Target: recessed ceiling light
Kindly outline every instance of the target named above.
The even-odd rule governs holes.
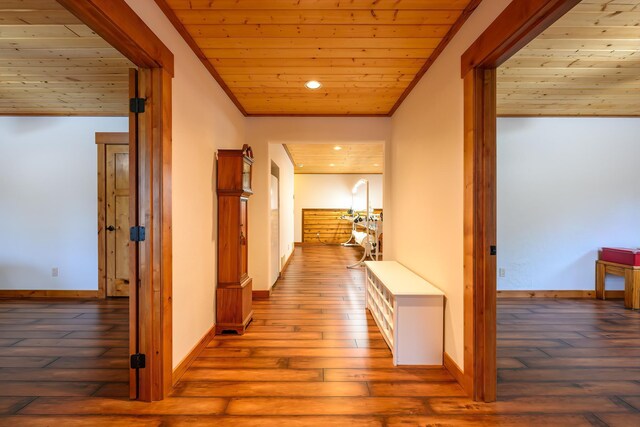
[[[302,168],[304,165],[301,163],[297,165],[298,167]]]
[[[334,167],[336,165],[332,163],[328,165],[331,167]]]
[[[322,84],[318,81],[314,80],[310,80],[305,83],[305,87],[309,89],[314,90],[318,89],[322,87]]]
[[[376,163],[372,165],[375,167],[378,167],[379,165],[380,164]]]
[[[338,151],[342,149],[342,147],[340,146],[336,146],[335,145],[334,150]]]

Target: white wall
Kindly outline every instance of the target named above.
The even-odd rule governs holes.
[[[356,210],[366,210],[366,187],[361,185],[352,200],[352,189],[359,179],[363,178],[369,180],[370,204],[374,209],[383,208],[383,174],[296,174],[294,190],[295,194],[295,242],[302,242],[302,209],[317,208],[338,208],[347,210],[353,207]]]
[[[220,148],[241,148],[245,138],[245,119],[218,85],[153,0],[126,0],[131,7],[174,54],[175,66],[172,95],[173,110],[172,189],[173,269],[173,366],[177,366],[214,324],[216,271],[216,245],[217,203],[215,189],[215,153]]]
[[[498,268],[505,268],[505,277],[498,277],[498,290],[593,290],[595,281],[594,263],[598,248],[604,246],[637,248],[640,243],[640,228],[637,223],[640,216],[640,169],[637,164],[640,157],[640,118],[500,118],[498,124]],[[613,277],[607,279],[607,289],[623,289],[623,278]]]
[[[94,132],[128,132],[128,118],[100,117],[0,117],[0,289],[79,290],[98,290],[97,217],[97,151]],[[59,277],[52,277],[52,268],[59,268]]]
[[[249,220],[251,239],[249,250],[249,273],[253,280],[253,288],[261,290],[269,289],[269,277],[270,259],[264,255],[269,253],[270,232],[269,221],[269,195],[270,169],[269,144],[304,143],[328,143],[345,144],[363,142],[388,142],[390,138],[390,126],[391,122],[390,118],[322,117],[249,117],[247,121],[247,143],[252,146],[256,161],[253,166],[253,186],[254,194],[250,199]]]
[[[385,218],[385,256],[400,262],[444,291],[446,295],[445,314],[445,350],[459,366],[463,367],[464,355],[463,206],[463,81],[460,75],[460,57],[468,47],[511,1],[509,0],[493,0],[482,2],[393,116],[391,150],[386,159],[391,168],[391,189],[384,192],[392,194],[391,203],[385,203],[385,214],[390,210],[389,218]]]
[[[282,257],[287,261],[294,248],[294,168],[282,144],[269,144],[269,157],[279,168],[279,231],[280,247],[279,260],[280,272],[282,267]]]

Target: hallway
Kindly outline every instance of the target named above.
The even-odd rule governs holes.
[[[638,336],[640,313],[624,309],[619,301],[531,299],[500,299],[498,323],[499,402],[491,404],[472,403],[443,368],[393,367],[389,351],[363,306],[363,271],[344,268],[358,259],[358,250],[333,246],[296,247],[294,259],[269,300],[256,301],[254,321],[245,336],[217,336],[205,349],[176,386],[171,398],[150,404],[130,401],[126,398],[125,331],[126,306],[119,301],[0,300],[0,425],[41,426],[59,425],[228,426],[471,426],[632,426],[640,422],[640,346]]]

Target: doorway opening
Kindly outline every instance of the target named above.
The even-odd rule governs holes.
[[[30,192],[46,204],[38,211],[45,220],[57,211],[69,209],[71,213],[50,227],[42,227],[44,221],[33,221],[41,227],[22,227],[23,236],[15,241],[23,243],[34,235],[37,248],[51,254],[42,261],[53,266],[38,270],[49,280],[32,280],[27,285],[13,275],[11,288],[0,291],[2,298],[97,298],[89,302],[97,307],[93,313],[87,305],[75,309],[76,300],[61,300],[55,308],[53,300],[41,301],[46,307],[34,317],[34,329],[70,333],[69,347],[85,344],[89,347],[114,344],[117,349],[108,355],[117,358],[115,365],[124,372],[110,377],[123,385],[130,380],[125,390],[127,396],[144,400],[161,400],[171,387],[171,272],[169,182],[170,164],[170,83],[173,56],[124,1],[109,2],[109,8],[91,1],[40,1],[10,12],[14,16],[25,15],[15,33],[15,46],[26,45],[3,53],[3,58],[17,74],[1,80],[10,98],[1,105],[3,115],[17,124],[14,129],[51,147],[53,133],[64,145],[82,135],[81,145],[66,157],[73,163],[56,162],[54,152],[42,165],[55,165],[64,179],[55,192],[41,190],[53,182],[53,174],[33,174],[31,184],[22,191],[6,192],[13,200],[22,202]],[[130,290],[129,302],[98,301],[106,296],[106,271],[104,289],[98,289],[98,244],[96,240],[97,184],[97,165],[94,141],[96,131],[129,133],[129,147],[118,154],[130,153],[129,176],[122,163],[116,176],[119,189],[112,188],[117,196],[129,186],[129,209],[123,204],[118,207],[119,223],[113,227],[121,242],[126,234],[132,240],[128,250],[123,244],[114,268],[119,279],[113,279],[113,294],[125,295],[126,281],[137,285]],[[72,219],[70,230],[56,234],[48,245],[37,239]],[[118,120],[119,127],[86,127],[92,116],[97,121]],[[38,307],[36,300],[19,300],[17,310]],[[30,163],[43,153],[32,150],[20,161]],[[89,132],[80,135],[72,126],[80,121]],[[91,249],[78,249],[78,241],[92,241]],[[50,367],[69,368],[63,360],[52,363]],[[90,275],[86,279],[70,280],[82,271]],[[86,232],[79,226],[88,220],[92,231]],[[49,343],[65,352],[65,342]],[[61,195],[63,200],[48,200],[51,194]],[[48,25],[37,25],[39,15]],[[113,330],[109,330],[110,319],[116,322]],[[41,333],[22,329],[26,335]],[[89,153],[90,159],[80,157],[80,153]],[[85,353],[91,355],[97,350],[89,348]],[[93,324],[82,330],[85,321]],[[109,349],[99,348],[101,355]],[[24,348],[12,352],[23,354]],[[29,344],[26,338],[20,346]],[[30,317],[24,313],[17,318]],[[136,40],[144,40],[142,47]]]
[[[510,272],[521,278],[526,276],[526,268],[498,266],[496,261],[512,259],[517,250],[498,227],[508,216],[507,200],[499,196],[510,187],[502,181],[510,176],[507,168],[520,163],[518,175],[546,172],[535,179],[538,190],[554,172],[554,166],[563,156],[558,150],[582,133],[575,129],[569,138],[549,148],[556,154],[539,159],[537,168],[522,169],[522,161],[534,161],[550,140],[562,133],[560,120],[583,120],[582,126],[589,126],[588,119],[566,119],[567,116],[598,115],[614,104],[597,99],[617,86],[630,71],[611,72],[614,82],[607,82],[607,72],[598,69],[610,59],[621,61],[626,56],[614,47],[624,39],[624,34],[610,35],[601,27],[614,18],[619,25],[624,11],[605,10],[624,6],[607,4],[603,10],[590,10],[590,2],[558,1],[525,2],[513,1],[463,56],[462,73],[465,80],[465,246],[465,312],[465,386],[475,400],[492,401],[500,398],[497,360],[505,370],[501,377],[514,379],[527,377],[526,363],[539,368],[545,364],[534,353],[547,357],[596,354],[590,347],[607,333],[595,324],[585,325],[584,317],[590,316],[608,321],[602,306],[595,307],[596,313],[589,314],[593,301],[564,303],[556,299],[545,303],[508,299],[496,304],[497,282],[505,283]],[[582,136],[583,145],[574,149],[561,178],[557,177],[552,189],[541,194],[542,200],[549,200],[556,190],[587,181],[595,174],[579,175],[571,172],[594,152],[584,146],[588,138]],[[525,297],[548,296],[594,297],[594,280],[582,279],[578,289],[561,289],[568,284],[566,279],[551,289],[523,289]],[[516,144],[521,144],[541,125],[547,126],[545,136],[526,156],[506,162]],[[559,214],[582,205],[580,196],[573,191],[555,203],[554,212]],[[534,216],[527,226],[534,230],[540,221],[553,221],[554,216],[543,212],[545,207],[539,202],[525,214]],[[520,342],[524,348],[538,337],[548,350],[522,348],[520,360],[513,337],[519,333],[530,337]],[[566,378],[575,382],[579,375],[597,377],[598,371],[574,372],[559,363],[564,372],[551,380],[556,381]],[[597,209],[587,209],[582,215],[568,214],[576,219],[561,226],[561,232],[565,234]],[[561,246],[580,244],[576,239],[551,239],[557,243],[544,250],[543,255]],[[570,249],[536,269],[536,273],[549,270],[558,259],[569,257]],[[563,325],[553,332],[545,329],[551,315]],[[573,257],[590,257],[591,264],[597,257],[597,246]],[[552,122],[556,130],[549,129],[550,120],[530,117],[530,116],[565,116]],[[608,54],[596,48],[607,33]],[[585,226],[578,235],[597,235],[598,231]],[[596,23],[577,22],[586,16],[601,17]],[[517,126],[517,142],[511,138],[509,147],[499,145],[515,134],[513,126]],[[524,237],[530,244],[522,250],[535,250],[536,245]],[[572,360],[575,366],[584,365],[586,359]],[[629,108],[623,97],[616,107]],[[541,48],[546,44],[553,44],[556,39],[561,46]],[[604,367],[602,360],[596,364],[592,359],[592,368]],[[583,320],[572,326],[582,309]],[[496,349],[499,355],[510,355],[515,357],[497,359]],[[537,286],[544,286],[542,278],[536,278]],[[592,265],[585,274],[590,277],[594,270]],[[496,113],[512,117],[496,119]],[[570,47],[582,38],[581,46]],[[557,392],[546,386],[545,393]],[[521,192],[526,185],[516,183]],[[580,347],[569,351],[564,347]],[[598,191],[598,184],[589,190]],[[513,390],[512,384],[504,390]],[[584,110],[591,106],[591,113]]]

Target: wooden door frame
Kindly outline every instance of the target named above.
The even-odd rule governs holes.
[[[461,73],[464,80],[464,349],[464,388],[474,400],[489,402],[495,401],[497,396],[496,335],[496,256],[491,254],[491,249],[496,246],[496,68],[527,44],[577,4],[581,0],[513,0],[462,56]]]
[[[129,136],[127,132],[95,132],[95,142],[97,149],[97,165],[98,211],[97,215],[98,233],[98,298],[106,299],[107,293],[106,278],[107,274],[106,269],[106,235],[105,230],[107,225],[106,222],[106,145],[129,145]]]
[[[173,54],[124,0],[58,0],[58,2],[135,64],[143,78],[140,83],[145,101],[145,112],[136,115],[137,132],[129,132],[135,144],[130,144],[130,163],[137,166],[136,182],[131,184],[138,194],[132,194],[133,207],[130,211],[139,214],[138,225],[146,227],[146,239],[133,247],[131,251],[132,276],[130,282],[137,290],[138,298],[134,301],[139,317],[138,328],[131,327],[131,337],[137,336],[140,353],[146,354],[146,367],[138,372],[138,399],[146,401],[162,400],[170,392],[172,385],[172,258],[171,221],[171,82],[174,72]]]

